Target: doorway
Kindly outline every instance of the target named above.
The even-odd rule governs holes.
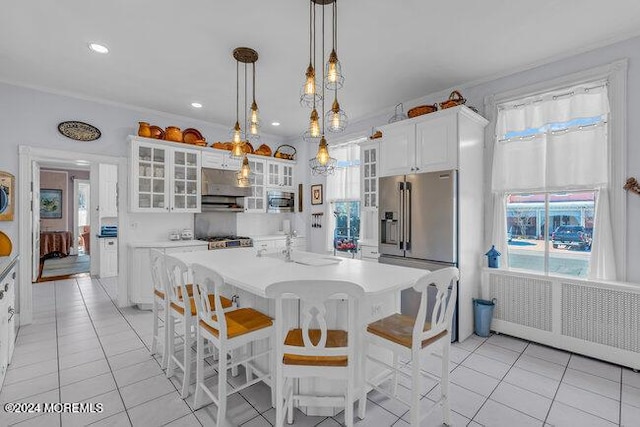
[[[78,199],[49,191],[43,205],[47,206],[45,216],[56,217],[51,219],[61,220],[58,205],[67,206],[67,220],[70,224],[66,231],[74,236],[64,249],[68,253],[67,260],[70,256],[89,255],[89,274],[96,277],[99,273],[100,263],[98,234],[100,233],[100,214],[96,208],[100,199],[99,171],[101,165],[110,165],[115,171],[116,183],[113,187],[115,212],[110,218],[103,218],[119,228],[128,220],[126,210],[117,206],[126,206],[127,190],[127,157],[117,157],[22,146],[19,151],[20,167],[18,186],[20,217],[26,219],[19,222],[19,249],[21,256],[19,280],[19,321],[22,325],[31,323],[33,314],[32,288],[39,275],[40,249],[43,229],[40,216],[42,200],[42,190],[54,190],[49,180],[40,183],[40,169],[65,169],[72,170],[66,178],[75,194],[83,194]],[[119,275],[115,280],[117,292],[114,298],[117,305],[123,307],[129,303],[126,288],[126,283]],[[120,239],[117,244],[119,254],[118,263],[122,277],[126,277],[126,246]],[[62,231],[63,223],[56,225],[47,224],[48,231]],[[81,170],[89,171],[89,175],[85,177],[76,176],[78,183],[73,177]],[[124,185],[118,186],[117,181]],[[74,192],[77,184],[78,191]]]
[[[45,282],[55,280],[60,280],[88,275],[91,271],[90,246],[91,225],[90,210],[90,165],[82,166],[72,164],[56,163],[51,165],[41,161],[38,165],[40,170],[40,184],[38,205],[39,209],[39,227],[34,227],[32,241],[39,241],[39,246],[34,246],[33,250],[39,252],[38,267],[38,275],[34,282]]]

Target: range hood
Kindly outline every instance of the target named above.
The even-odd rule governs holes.
[[[240,212],[244,210],[243,205],[243,198],[251,195],[251,188],[238,186],[236,175],[238,171],[202,168],[201,193],[202,212],[222,211],[225,212]]]

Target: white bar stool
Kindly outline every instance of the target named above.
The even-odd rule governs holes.
[[[166,267],[163,252],[156,249],[150,249],[150,254],[151,272],[153,284],[153,303],[152,307],[153,317],[153,334],[151,350],[151,354],[157,354],[159,341],[162,346],[162,353],[161,365],[162,369],[166,369],[168,360],[168,337],[167,339],[169,308],[169,299],[165,292],[167,280],[166,274]],[[162,320],[162,338],[161,340],[159,331],[160,327],[159,323],[160,317]]]
[[[169,296],[169,310],[167,331],[168,343],[168,358],[166,375],[168,379],[174,375],[174,364],[183,371],[183,378],[181,395],[184,400],[189,394],[189,386],[191,375],[192,362],[191,347],[196,336],[196,323],[197,315],[196,304],[193,296],[193,285],[188,283],[190,275],[190,271],[187,265],[181,261],[171,256],[165,256],[165,261],[168,281],[167,292]],[[175,356],[175,327],[176,321],[181,321],[184,327],[183,344],[183,356],[182,361]],[[222,308],[227,308],[232,306],[231,300],[220,296]],[[206,297],[213,299],[213,294]]]
[[[273,380],[268,368],[262,369],[253,363],[257,359],[267,355],[271,358],[269,365],[273,364],[273,355],[271,349],[251,354],[244,352],[243,357],[236,357],[235,352],[241,348],[247,348],[251,343],[268,338],[271,347],[273,343],[273,322],[271,318],[260,312],[251,308],[225,307],[224,300],[221,296],[224,280],[217,272],[203,265],[193,264],[192,268],[194,279],[194,298],[196,303],[198,320],[197,327],[196,388],[194,402],[195,408],[200,408],[203,391],[217,406],[217,425],[226,425],[226,415],[227,397],[259,382],[263,381],[273,386]],[[218,392],[217,396],[205,385],[204,370],[204,354],[205,340],[213,345],[218,351]],[[245,365],[247,383],[234,387],[232,391],[227,390],[227,369],[234,369],[240,365]],[[230,360],[226,358],[231,352],[232,356]]]
[[[367,325],[363,354],[369,360],[390,370],[392,377],[392,391],[388,391],[371,382],[365,383],[383,394],[408,406],[411,411],[411,426],[418,426],[423,418],[433,411],[438,405],[442,406],[442,414],[443,424],[451,425],[449,394],[449,366],[451,338],[451,328],[454,308],[456,304],[457,292],[456,282],[460,276],[457,268],[450,267],[429,273],[417,281],[413,288],[422,294],[420,306],[416,319],[400,314],[394,314]],[[442,370],[440,379],[420,369],[421,352],[428,350],[429,345],[442,340]],[[421,382],[421,374],[440,382],[441,397],[422,418],[420,414]],[[367,354],[367,344],[376,345],[391,350],[394,356],[392,366]],[[411,402],[407,402],[399,398],[396,394],[398,374],[406,376],[412,383]],[[431,319],[427,320],[427,290],[432,285],[436,285],[437,291]],[[406,373],[397,366],[398,357],[410,358],[411,374]],[[360,418],[365,416],[365,405],[360,405]],[[363,394],[361,402],[366,402],[366,391],[367,387],[363,387]],[[365,370],[363,362],[361,374],[363,379]],[[453,283],[452,289],[449,296],[449,286]]]
[[[275,299],[276,339],[275,351],[276,417],[276,426],[283,426],[285,413],[289,424],[293,423],[293,411],[294,403],[304,406],[345,406],[345,426],[353,426],[353,406],[356,395],[356,368],[358,361],[355,350],[358,330],[358,321],[357,304],[364,294],[363,288],[352,282],[316,280],[274,283],[266,289],[266,296]],[[335,397],[294,394],[296,380],[309,377],[318,377],[345,381],[344,395]],[[326,303],[342,298],[347,300],[347,330],[328,329],[326,318]],[[303,319],[301,328],[289,329],[284,319],[283,300],[300,299],[300,315]]]

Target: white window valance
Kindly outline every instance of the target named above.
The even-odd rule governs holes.
[[[547,93],[542,96],[533,96],[510,103],[505,103],[498,106],[498,117],[496,129],[496,134],[500,140],[511,132],[516,132],[543,127],[548,124],[568,122],[578,118],[587,118],[607,115],[609,111],[609,105],[606,81],[601,81]]]
[[[531,191],[560,191],[587,187],[596,188],[608,185],[608,130],[606,120],[609,110],[606,83],[597,82],[590,85],[580,86],[546,94],[542,97],[530,97],[511,104],[499,105],[492,174],[492,190],[497,193]],[[593,119],[586,125],[579,124],[585,119]],[[526,136],[512,136],[525,131]]]
[[[357,200],[360,196],[360,158],[359,160],[360,151],[359,146],[354,143],[350,143],[335,147],[329,147],[330,153],[332,157],[336,158],[337,164],[334,174],[327,177],[327,188],[326,193],[328,201],[339,200]]]

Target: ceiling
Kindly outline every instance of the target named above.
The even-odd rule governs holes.
[[[187,2],[171,0],[54,1],[12,1],[4,6],[0,19],[0,80],[132,105],[232,126],[235,119],[235,62],[230,54],[236,46],[250,46],[260,53],[257,69],[257,97],[265,132],[286,137],[303,133],[310,112],[299,105],[298,99],[308,58],[308,2],[301,0],[192,0]],[[541,61],[640,33],[640,3],[636,0],[539,0],[535,2],[504,0],[471,1],[379,0],[348,0],[339,2],[339,53],[346,81],[339,95],[341,103],[353,122],[388,107],[390,111],[396,103],[527,66]],[[90,41],[108,45],[109,55],[94,54],[86,47]],[[195,100],[205,106],[198,110],[189,105]],[[269,124],[274,121],[282,122],[278,128]]]

